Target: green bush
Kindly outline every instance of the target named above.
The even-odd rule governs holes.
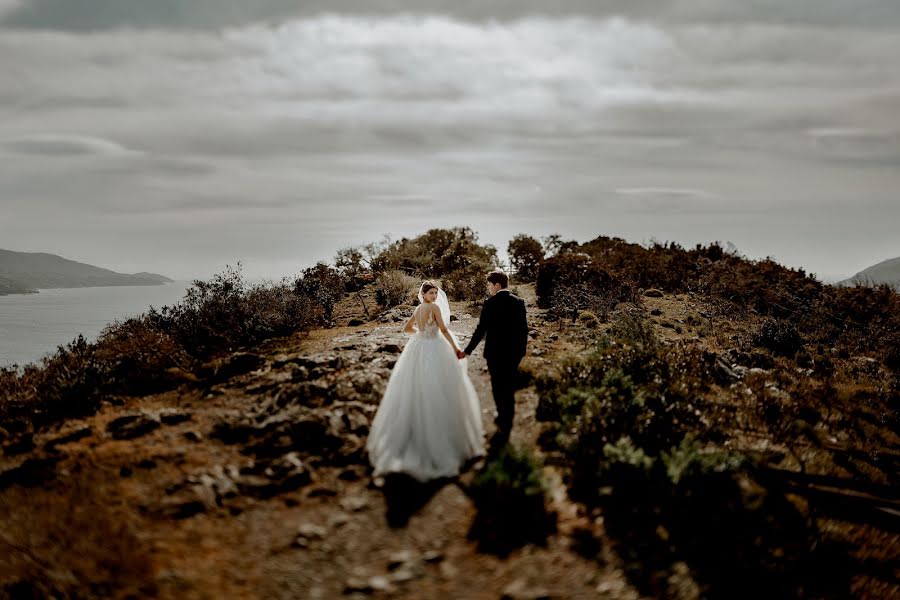
[[[377,304],[384,308],[391,308],[399,305],[412,304],[416,296],[418,280],[398,270],[389,270],[379,275],[376,280],[375,297]]]
[[[519,451],[508,444],[492,457],[474,479],[469,490],[478,511],[469,534],[471,538],[477,539],[481,550],[503,555],[527,543],[544,544],[548,535],[556,529],[556,515],[548,511],[545,496],[546,491],[540,475],[540,466],[527,451]]]
[[[601,320],[599,319],[597,315],[590,311],[581,311],[578,316],[578,322],[583,326],[588,329],[596,329],[601,324]]]
[[[479,266],[473,265],[468,267],[456,270],[444,276],[442,280],[445,291],[450,299],[458,301],[465,301],[477,303],[486,297],[486,279],[487,271]]]
[[[610,329],[610,335],[619,342],[627,345],[638,351],[650,354],[656,352],[660,347],[659,339],[650,321],[640,312],[634,311],[623,314],[614,321]]]
[[[477,234],[468,227],[448,229],[432,229],[415,238],[404,238],[388,245],[372,260],[372,269],[376,274],[391,270],[400,270],[410,275],[423,278],[440,278],[461,269],[476,266],[486,272],[497,265],[496,247],[479,244]]]
[[[813,524],[778,490],[765,487],[756,475],[756,467],[742,454],[706,450],[698,441],[687,436],[667,451],[647,453],[626,436],[603,448],[597,482],[600,492],[593,497],[604,513],[607,532],[615,541],[630,577],[645,596],[668,597],[667,581],[675,563],[687,563],[703,597],[746,599],[764,597],[792,598],[809,597],[843,598],[847,592],[846,565],[834,561],[835,556],[828,547],[817,544]]]

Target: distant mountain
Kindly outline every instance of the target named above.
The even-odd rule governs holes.
[[[895,286],[900,286],[900,257],[889,259],[863,270],[850,278],[840,282],[839,285],[847,285],[847,286],[859,284],[866,285],[876,285],[884,283]]]
[[[133,274],[125,274],[70,260],[49,253],[28,253],[5,250],[0,250],[0,295],[28,293],[38,289],[114,286],[160,285],[174,281],[162,275],[144,272]]]

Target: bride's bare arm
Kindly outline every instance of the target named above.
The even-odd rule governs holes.
[[[411,334],[416,332],[416,330],[413,326],[415,323],[415,315],[416,311],[415,310],[406,323],[403,330],[405,333],[409,333]]]
[[[456,353],[460,353],[460,348],[456,344],[443,320],[440,308],[436,306],[432,305],[433,315],[436,322],[440,330]]]

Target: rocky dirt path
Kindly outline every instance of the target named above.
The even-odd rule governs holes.
[[[478,552],[467,536],[476,509],[464,490],[474,471],[439,485],[387,491],[373,483],[364,449],[368,427],[392,367],[406,339],[399,322],[315,331],[308,335],[269,341],[251,353],[238,353],[220,362],[208,381],[167,393],[108,405],[93,417],[66,422],[59,430],[36,435],[0,460],[0,496],[14,521],[52,519],[13,502],[12,490],[27,486],[29,496],[66,494],[68,480],[86,472],[109,484],[103,501],[115,507],[114,518],[124,520],[151,562],[154,583],[136,595],[169,598],[254,598],[277,599],[357,597],[429,598],[637,598],[609,550],[602,550],[599,558],[583,558],[573,549],[576,529],[603,529],[569,503],[556,470],[544,467],[552,507],[559,515],[558,532],[549,538],[546,547],[527,546],[504,558]],[[519,391],[512,443],[538,454],[534,389]],[[491,434],[493,406],[486,366],[479,350],[469,361],[470,373],[481,398],[486,431]],[[539,314],[531,314],[535,337],[530,346],[534,355],[552,354],[552,332],[540,326]],[[463,316],[450,327],[466,341],[477,323],[456,305],[453,311]]]

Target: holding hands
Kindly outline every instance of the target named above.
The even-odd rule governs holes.
[[[458,349],[456,351],[457,358],[461,360],[467,357],[467,355],[465,351]]]

